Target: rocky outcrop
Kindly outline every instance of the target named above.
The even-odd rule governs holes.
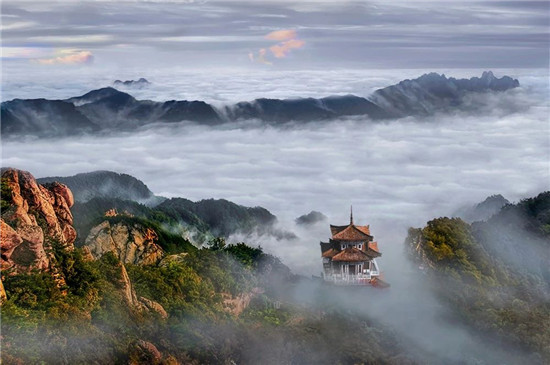
[[[71,192],[65,185],[55,182],[50,184],[40,185],[29,172],[9,168],[2,171],[2,189],[1,242],[0,247],[2,252],[0,261],[1,269],[6,270],[12,274],[29,271],[33,269],[46,270],[51,269],[51,262],[53,254],[51,250],[54,242],[67,250],[73,250],[76,237],[76,232],[72,225],[73,219],[70,208],[75,203]]]
[[[117,279],[116,285],[119,289],[123,299],[127,306],[131,309],[135,311],[142,311],[143,307],[142,303],[138,299],[125,267],[120,261],[117,265],[117,270],[119,270],[118,281]]]
[[[155,313],[161,317],[162,319],[166,319],[168,318],[168,314],[162,305],[155,301],[148,299],[144,297],[140,297],[139,300],[147,310],[151,313]]]
[[[107,252],[113,252],[124,264],[156,264],[163,257],[164,253],[161,247],[156,243],[158,240],[158,235],[153,229],[144,227],[137,223],[130,223],[122,221],[114,224],[107,220],[97,226],[92,228],[85,242],[92,256],[97,259]]]
[[[150,228],[144,227],[138,223],[131,223],[123,220],[114,224],[107,220],[92,229],[82,250],[85,260],[93,260],[98,259],[108,252],[112,252],[119,260],[117,267],[119,273],[116,285],[125,303],[129,309],[136,313],[146,313],[155,314],[163,319],[168,318],[168,314],[161,304],[144,297],[138,298],[131,282],[124,264],[139,264],[143,265],[156,264],[162,259],[164,252],[156,243],[158,237],[155,231]]]
[[[162,364],[162,359],[163,357],[161,353],[154,344],[143,340],[136,340],[128,345],[128,358],[129,356],[128,364],[131,365],[149,364],[150,365],[158,365]]]
[[[251,292],[247,292],[239,294],[235,296],[228,293],[222,293],[223,302],[223,310],[235,316],[239,316],[249,305],[252,298],[264,291],[259,288],[254,288]]]
[[[119,261],[117,265],[118,274],[116,279],[116,285],[121,295],[124,302],[129,309],[135,313],[146,313],[155,314],[161,318],[166,319],[168,318],[168,314],[162,305],[157,302],[144,297],[137,297],[135,290],[124,265]]]

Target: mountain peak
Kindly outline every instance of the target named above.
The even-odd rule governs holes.
[[[491,81],[495,79],[496,78],[493,73],[492,71],[483,71],[481,79],[484,80],[489,80]]]
[[[481,76],[468,79],[458,79],[433,72],[425,74],[413,80],[405,80],[396,85],[377,90],[371,97],[372,101],[388,111],[401,116],[421,115],[419,116],[431,115],[438,111],[450,110],[461,106],[465,95],[470,92],[480,93],[505,91],[519,86],[519,81],[508,76],[498,78],[490,71],[484,71]]]
[[[68,99],[66,101],[73,103],[76,106],[81,106],[87,104],[93,103],[105,99],[118,99],[127,101],[130,100],[135,100],[132,96],[126,93],[120,91],[112,87],[105,87],[99,89],[93,90],[81,96]]]

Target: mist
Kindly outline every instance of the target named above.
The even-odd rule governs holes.
[[[191,199],[222,198],[247,206],[263,206],[276,215],[283,230],[296,232],[298,240],[278,240],[268,237],[232,237],[236,240],[258,241],[267,252],[275,253],[297,273],[318,274],[320,269],[318,241],[327,239],[328,225],[319,225],[309,228],[295,226],[293,219],[312,210],[323,212],[332,224],[345,224],[349,218],[349,206],[354,205],[356,222],[369,225],[384,254],[391,246],[400,245],[409,226],[420,226],[433,217],[452,214],[457,207],[476,203],[498,192],[513,202],[548,189],[550,150],[548,115],[549,111],[547,78],[534,71],[530,76],[520,78],[521,88],[504,93],[473,96],[463,110],[422,119],[408,118],[381,123],[358,118],[294,125],[278,128],[252,122],[227,125],[217,128],[196,126],[185,122],[168,125],[152,125],[134,132],[44,140],[3,140],[3,165],[28,170],[38,177],[70,175],[97,170],[109,170],[132,175],[145,182],[156,195]],[[346,92],[361,94],[370,85],[374,88],[392,83],[394,77],[349,71],[338,76],[329,72],[318,78],[319,73],[307,73],[317,85],[324,81],[325,89],[311,88],[322,95],[333,94],[348,81]],[[293,91],[289,86],[295,74],[283,72],[247,80],[246,97],[244,87],[219,89],[228,95],[223,100],[252,99],[265,91],[269,81],[273,92],[263,96],[276,96],[277,90],[288,90],[291,96],[305,91],[298,87]],[[212,89],[202,76],[202,83],[195,82],[195,96]],[[163,85],[177,92],[179,82]],[[465,71],[458,71],[448,76],[463,76]],[[244,82],[237,73],[235,85]],[[380,261],[383,268],[387,259],[385,254]],[[399,78],[408,72],[398,71]]]

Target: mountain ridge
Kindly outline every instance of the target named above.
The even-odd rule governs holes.
[[[519,81],[508,76],[498,78],[490,71],[486,71],[481,76],[468,79],[447,78],[444,74],[429,73],[412,80],[408,79],[376,91],[368,97],[352,95],[334,95],[322,98],[302,98],[280,99],[259,98],[251,101],[243,101],[220,107],[198,100],[170,100],[162,102],[135,99],[132,95],[110,87],[92,90],[82,95],[62,100],[32,99],[15,99],[1,103],[2,124],[1,131],[3,136],[30,135],[41,137],[50,137],[107,131],[119,131],[132,130],[155,122],[166,123],[187,122],[212,126],[253,119],[277,125],[292,122],[308,122],[329,120],[352,116],[364,116],[373,120],[384,120],[409,116],[427,116],[439,112],[447,112],[461,107],[465,96],[472,93],[502,92],[519,86]]]
[[[164,223],[172,226],[175,230],[185,228],[189,238],[199,245],[203,243],[212,235],[227,237],[237,233],[248,235],[254,233],[270,235],[278,239],[284,238],[291,239],[296,237],[293,233],[282,230],[276,227],[277,217],[263,207],[246,207],[224,199],[205,199],[194,201],[181,197],[177,197],[169,199],[157,196],[140,180],[127,174],[103,170],[99,170],[70,176],[56,176],[39,178],[35,180],[41,184],[59,182],[68,186],[74,195],[75,204],[73,212],[78,222],[75,226],[79,234],[79,241],[85,238],[93,224],[104,216],[106,211],[112,209],[148,219],[158,219],[159,215],[163,215]]]

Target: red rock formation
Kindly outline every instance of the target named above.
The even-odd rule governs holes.
[[[14,169],[7,169],[2,172],[3,205],[8,207],[1,212],[0,248],[2,252],[0,263],[2,271],[9,269],[8,274],[15,274],[21,272],[27,272],[33,269],[48,270],[52,259],[51,246],[52,242],[56,241],[68,250],[74,249],[74,242],[76,238],[76,232],[72,225],[73,219],[70,208],[74,203],[73,195],[65,185],[58,183],[39,185],[30,173]]]

